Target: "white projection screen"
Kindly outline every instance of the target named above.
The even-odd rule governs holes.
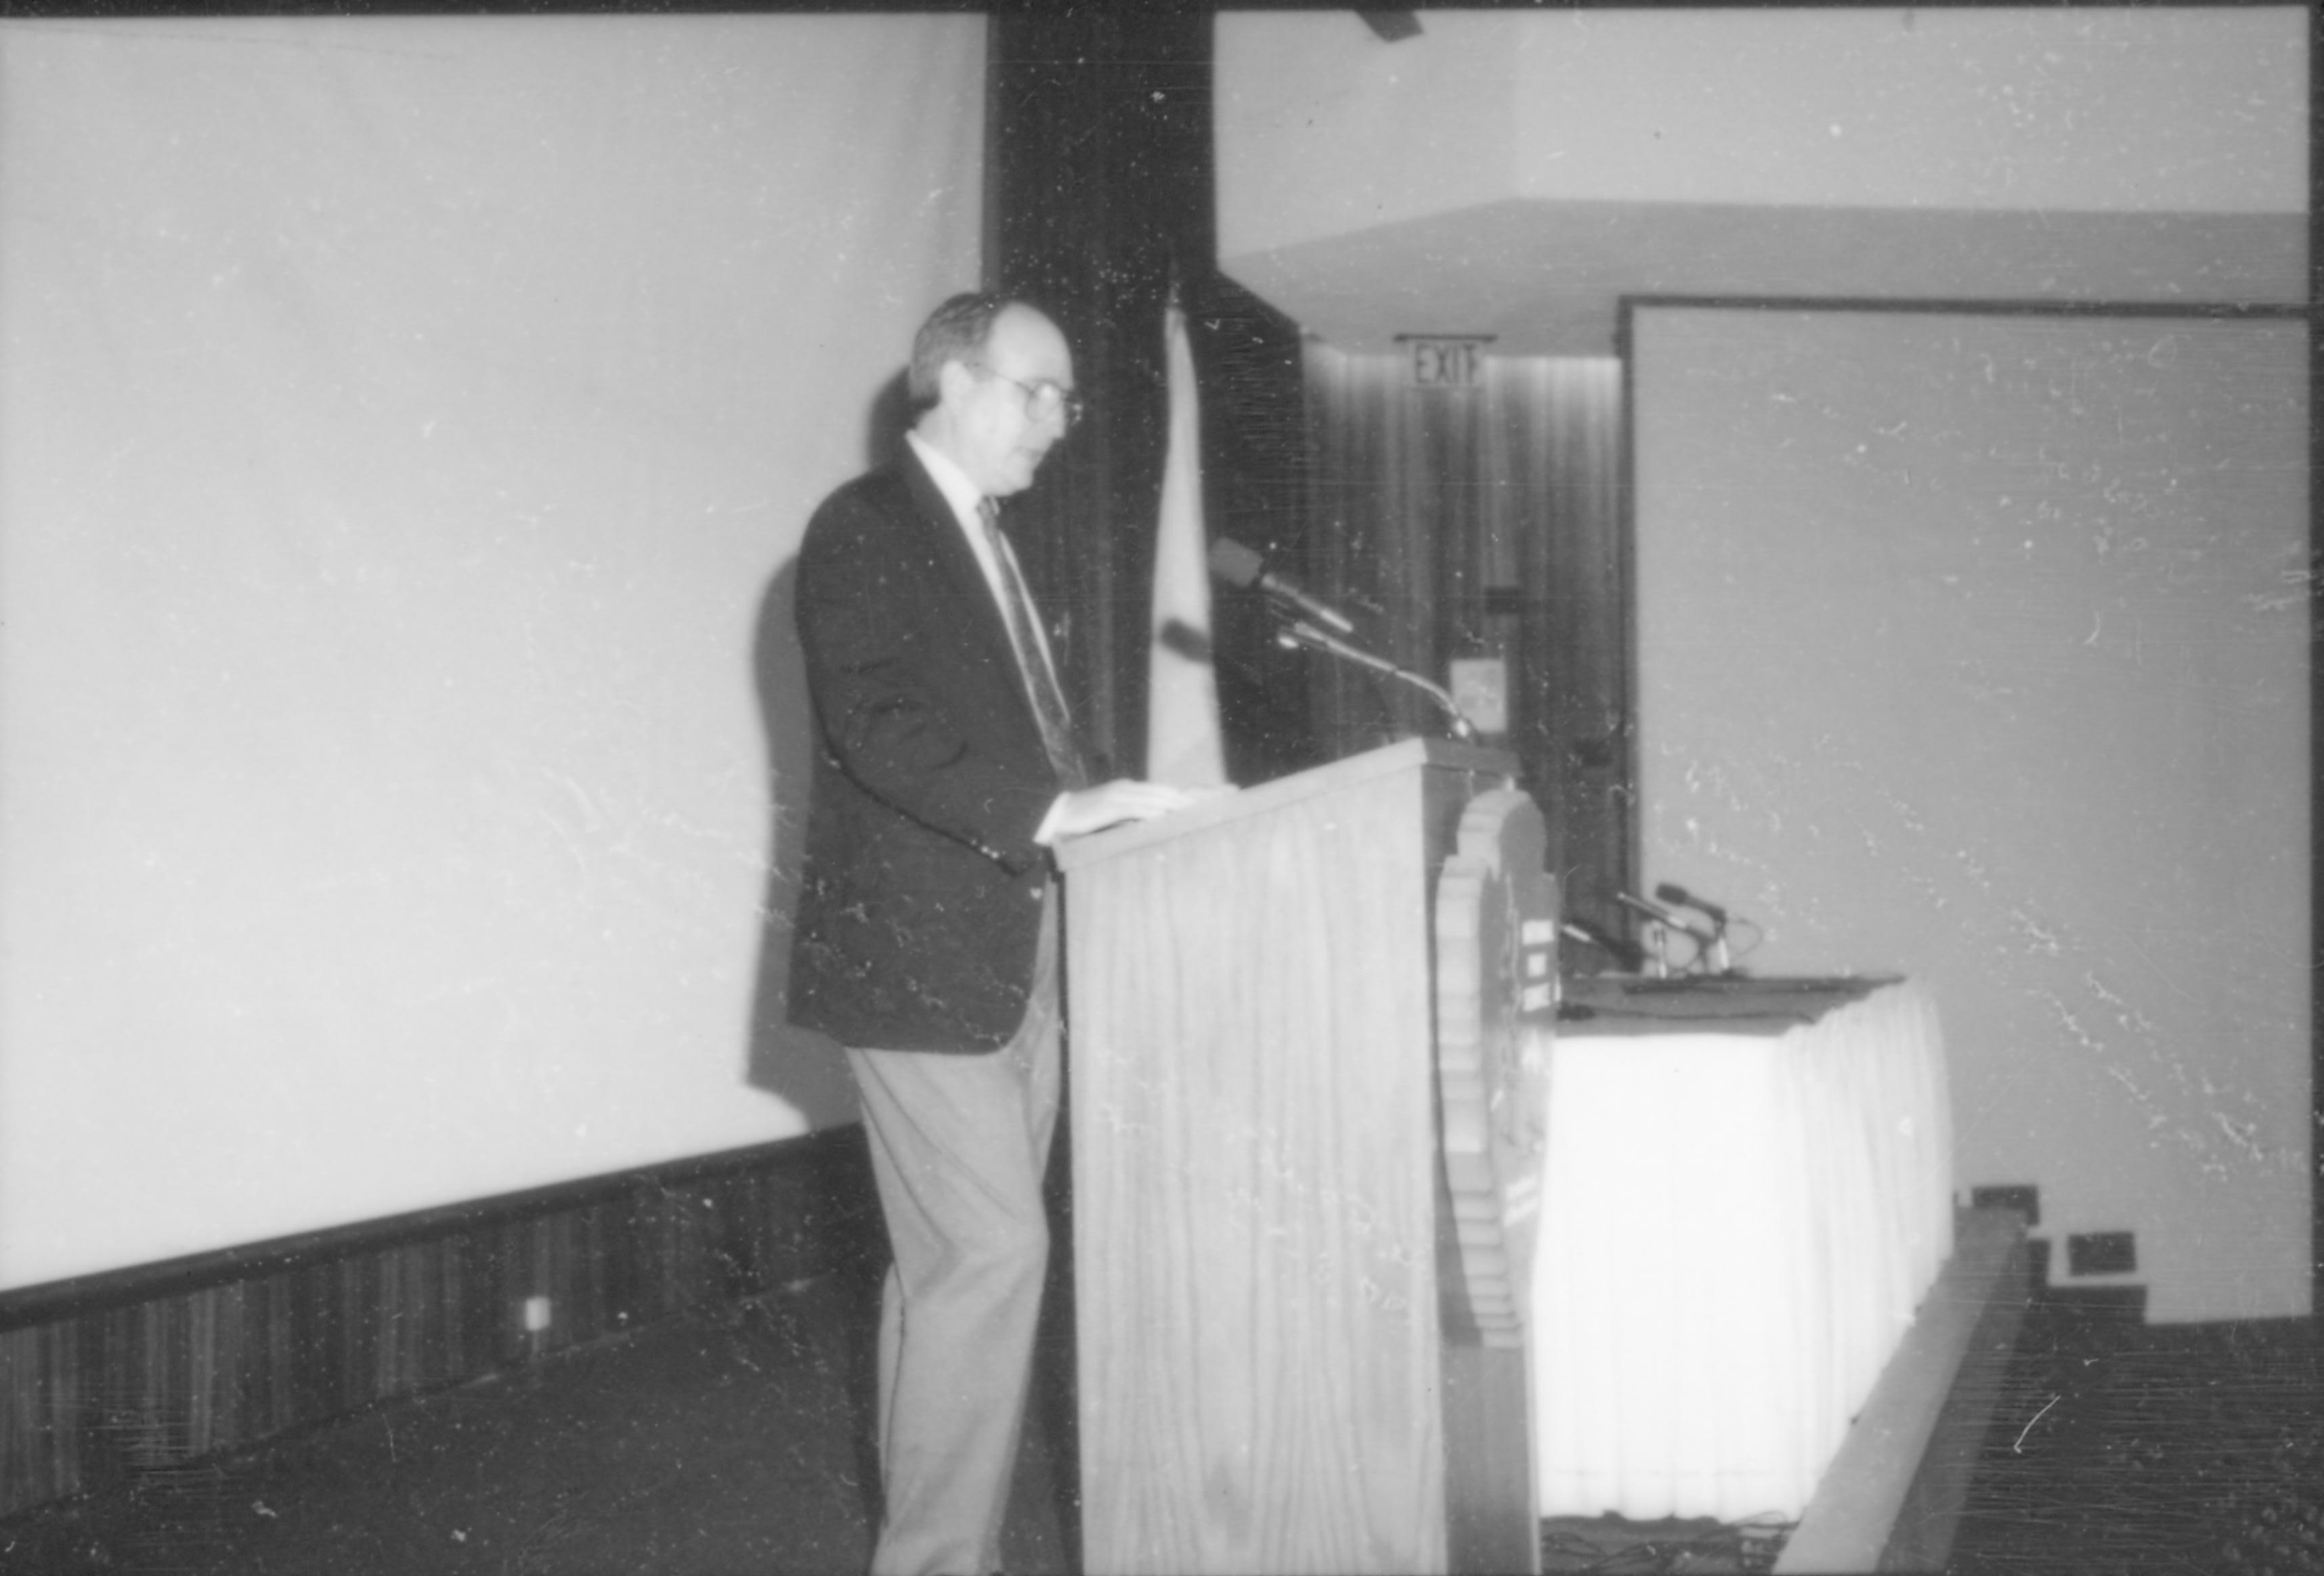
[[[1726,900],[1757,974],[1904,972],[1932,986],[1947,1031],[1960,1184],[2039,1185],[2043,1233],[2059,1243],[2078,1231],[2130,1231],[2156,1321],[2303,1315],[2309,1311],[2310,880],[2308,336],[2298,318],[1637,306],[1633,316],[1638,739],[1644,876]]]
[[[980,279],[985,24],[978,16],[614,16],[0,21],[0,1286],[24,1286],[789,1136],[832,1116],[749,1076],[767,1035],[760,978],[778,774],[803,760],[799,718],[762,725],[753,629],[815,502],[864,465],[875,406],[928,307]]]

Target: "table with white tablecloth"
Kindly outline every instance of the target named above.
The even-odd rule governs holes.
[[[1891,980],[1604,980],[1574,982],[1551,1055],[1539,1237],[1533,1276],[1534,1392],[1542,1516],[1796,1519],[1953,1246],[1950,1118],[1938,1016],[1919,985]]]

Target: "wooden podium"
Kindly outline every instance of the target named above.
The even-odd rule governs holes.
[[[1554,888],[1541,872],[1541,821],[1505,756],[1416,739],[1060,849],[1066,889],[1084,1566],[1091,1573],[1536,1571],[1539,1555],[1522,1301],[1528,1278],[1523,1193],[1538,1155],[1538,1093],[1554,998]]]

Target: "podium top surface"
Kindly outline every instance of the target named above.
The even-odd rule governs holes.
[[[1176,840],[1304,800],[1333,793],[1387,776],[1433,767],[1515,779],[1518,769],[1515,759],[1505,752],[1447,741],[1410,738],[1328,764],[1247,788],[1232,789],[1161,818],[1123,825],[1060,843],[1055,851],[1058,869],[1068,873],[1126,853]]]
[[[1572,1036],[1707,1032],[1732,1034],[1782,1034],[1904,980],[1899,974],[1806,977],[1696,976],[1664,980],[1608,975],[1582,977],[1566,982],[1559,1033]]]

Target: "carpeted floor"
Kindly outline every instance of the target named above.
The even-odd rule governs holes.
[[[2070,1304],[2035,1303],[2027,1319],[1955,1546],[1951,1569],[1961,1576],[2027,1576],[2057,1571],[2315,1576],[2324,1571],[2324,1415],[2315,1323],[2303,1320],[2229,1325],[2155,1326],[2079,1315]]]
[[[197,1464],[0,1524],[0,1573],[164,1572],[190,1576],[746,1576],[862,1571],[876,1511],[876,1479],[867,1430],[872,1300],[835,1277],[769,1295],[717,1315],[671,1321],[606,1345],[553,1357],[521,1376],[447,1391],[364,1415],[240,1458]],[[1035,1396],[1003,1549],[1009,1571],[1036,1576],[1069,1571],[1067,1509],[1054,1443],[1071,1427],[1054,1381]],[[1045,1341],[1048,1375],[1060,1369],[1054,1340]]]
[[[688,1576],[861,1571],[874,1504],[862,1409],[868,1304],[861,1287],[832,1279],[774,1295],[721,1316],[683,1320],[548,1362],[522,1378],[466,1387],[373,1414],[234,1460],[200,1463],[0,1523],[0,1571],[231,1573],[243,1576],[593,1576],[598,1572]],[[2316,1342],[2311,1323],[2159,1328],[2090,1318],[2038,1302],[2028,1317],[1949,1568],[1960,1576],[2191,1572],[2303,1576],[2324,1571],[2324,1415],[2318,1408]],[[1558,1523],[1545,1530],[1547,1569],[1613,1572],[1766,1570],[1780,1544],[1765,1530],[1693,1523],[1641,1525]],[[1019,1575],[1072,1571],[1070,1402],[1060,1381],[1037,1396],[1003,1553]],[[1065,1368],[1055,1332],[1046,1343],[1053,1380]]]
[[[2324,1396],[2319,1396],[2317,1337],[2307,1320],[2227,1326],[2152,1326],[2064,1300],[2041,1299],[2029,1306],[1945,1571],[1954,1576],[2324,1576]],[[1701,1520],[1644,1524],[1609,1519],[1554,1521],[1545,1525],[1544,1571],[1619,1575],[1768,1571],[1781,1553],[1781,1530]]]

